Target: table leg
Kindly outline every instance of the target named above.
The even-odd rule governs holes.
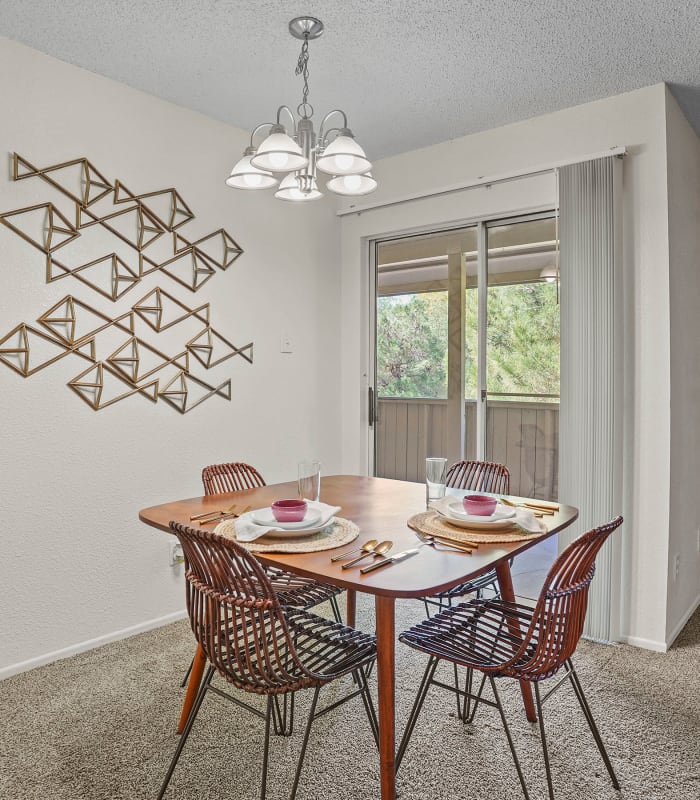
[[[505,601],[515,602],[515,597],[510,568],[508,560],[504,560],[496,565],[496,570],[501,596]],[[526,681],[520,681],[520,688],[524,703],[527,719],[531,722],[537,722],[537,717],[533,700],[532,689],[530,683]],[[518,623],[510,626],[510,632],[517,636],[522,636],[522,632]]]
[[[356,617],[356,591],[353,589],[346,589],[346,622],[349,627],[355,627]]]
[[[185,697],[177,730],[177,734],[181,734],[185,726],[196,697],[199,689],[206,661],[206,656],[200,644],[198,644],[189,678]]]
[[[378,662],[377,666],[378,678],[378,704],[381,800],[395,800],[396,795],[395,790],[395,598],[376,594],[375,598]]]

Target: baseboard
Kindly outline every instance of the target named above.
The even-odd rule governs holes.
[[[187,616],[187,612],[182,610],[95,638],[71,645],[65,648],[41,655],[28,660],[9,665],[0,669],[0,680],[80,653],[144,632],[181,620]]]
[[[646,639],[641,637],[629,636],[620,636],[620,641],[629,645],[658,652],[666,652],[668,648],[664,642],[655,640]]]
[[[667,638],[667,649],[671,647],[673,643],[687,623],[690,618],[695,612],[700,605],[700,595],[698,595],[685,614],[681,618]]]

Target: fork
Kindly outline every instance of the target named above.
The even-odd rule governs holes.
[[[469,554],[472,554],[472,549],[468,547],[452,541],[440,539],[436,539],[434,536],[417,531],[414,531],[423,544],[435,547],[439,544],[449,548]]]

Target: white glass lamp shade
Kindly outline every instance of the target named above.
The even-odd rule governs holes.
[[[318,190],[316,180],[311,179],[311,190],[308,192],[303,192],[299,187],[299,183],[296,175],[290,174],[284,178],[280,184],[279,188],[275,193],[275,197],[282,200],[300,202],[317,199],[321,197],[322,193]]]
[[[340,135],[331,142],[318,159],[316,164],[319,169],[329,174],[337,176],[361,174],[368,172],[372,166],[360,145],[350,136]]]
[[[265,189],[270,188],[277,185],[278,181],[271,173],[258,169],[251,164],[252,155],[244,155],[234,166],[229,177],[225,181],[228,186],[235,188],[248,190]]]
[[[349,196],[353,196],[369,194],[377,188],[377,182],[370,173],[363,175],[356,175],[334,176],[326,185],[329,190],[337,194]]]
[[[558,270],[556,265],[552,265],[543,268],[540,273],[540,278],[546,282],[555,282],[558,277]]]
[[[300,147],[288,134],[281,132],[273,132],[259,146],[256,154],[251,159],[251,165],[263,171],[280,172],[287,172],[302,169],[308,164],[308,159],[304,156]]]

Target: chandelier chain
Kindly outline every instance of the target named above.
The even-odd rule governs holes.
[[[308,46],[308,35],[305,35],[295,72],[296,75],[303,75],[304,84],[302,104],[299,106],[305,108],[308,104],[308,96],[309,92],[308,79],[309,75],[308,64],[309,59]]]

